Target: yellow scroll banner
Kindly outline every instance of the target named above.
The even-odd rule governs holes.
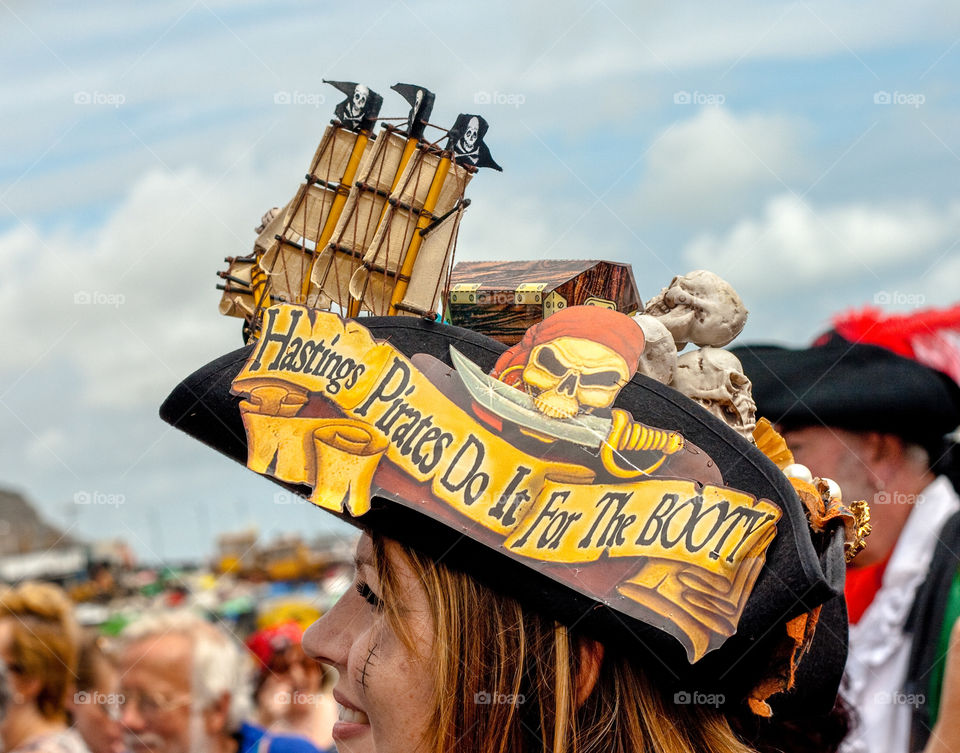
[[[248,440],[248,466],[256,472],[312,488],[311,502],[336,512],[360,517],[371,508],[371,495],[387,496],[430,515],[445,506],[481,527],[477,537],[532,565],[573,564],[607,569],[608,558],[637,560],[631,576],[611,584],[610,593],[592,593],[576,582],[566,584],[670,632],[683,643],[692,663],[733,635],[773,537],[782,511],[774,504],[733,489],[699,484],[691,480],[653,477],[622,483],[595,483],[596,471],[585,465],[537,457],[511,444],[453,401],[389,343],[376,341],[358,322],[284,303],[267,310],[262,335],[246,365],[233,382],[233,392],[247,397],[239,404]],[[422,486],[424,500],[405,499],[378,484],[377,473],[385,464]],[[306,409],[319,397],[329,404],[323,418]]]

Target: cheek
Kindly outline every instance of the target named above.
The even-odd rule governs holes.
[[[378,742],[376,751],[412,750],[427,736],[433,718],[434,680],[431,664],[408,650],[394,633],[385,627],[373,627],[351,653],[351,666],[352,678],[363,694],[365,707],[370,718],[374,737]]]
[[[77,704],[70,709],[75,725],[84,736],[89,735],[91,732],[97,734],[98,726],[93,718],[93,714],[89,706]]]
[[[153,726],[155,731],[165,737],[173,739],[188,739],[190,735],[190,715],[189,708],[185,707],[186,713],[182,713],[178,710],[169,712],[165,715],[161,715]]]

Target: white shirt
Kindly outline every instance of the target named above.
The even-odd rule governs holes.
[[[857,624],[850,626],[850,647],[841,695],[859,714],[860,722],[843,743],[840,753],[908,753],[911,719],[915,704],[924,701],[903,692],[911,646],[910,637],[904,634],[904,627],[918,588],[926,577],[941,528],[949,517],[960,508],[960,500],[947,478],[940,476],[921,492],[898,539],[884,573],[881,588]]]
[[[8,753],[91,753],[79,733],[73,727],[62,731],[36,738],[13,749]]]

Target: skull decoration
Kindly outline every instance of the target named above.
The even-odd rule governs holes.
[[[744,374],[739,359],[730,352],[718,348],[704,347],[677,357],[677,368],[672,387],[693,400],[725,422],[751,442],[755,423],[756,406],[751,393],[751,382]]]
[[[644,314],[657,318],[672,333],[678,351],[683,349],[689,341],[699,346],[720,347],[729,343],[737,336],[744,326],[748,312],[736,291],[723,279],[711,272],[703,270],[696,270],[686,275],[674,277],[669,286],[648,302]]]
[[[477,117],[471,117],[462,139],[462,143],[465,148],[464,153],[468,153],[474,151],[479,133],[479,121]]]
[[[593,341],[575,337],[560,337],[534,347],[521,376],[528,392],[533,395],[535,407],[546,415],[555,418],[569,418],[581,411],[610,406],[623,386],[629,381],[631,374],[623,357],[611,348]]]
[[[353,94],[351,105],[354,113],[358,114],[362,113],[366,105],[369,94],[369,90],[366,86],[362,85],[357,85]]]
[[[671,332],[656,318],[650,315],[640,314],[633,317],[635,322],[640,325],[644,335],[645,344],[638,368],[638,372],[669,386],[672,381],[676,370],[677,351]]]

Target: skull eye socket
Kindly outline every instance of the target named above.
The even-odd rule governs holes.
[[[537,355],[537,361],[538,365],[555,376],[560,377],[565,375],[570,368],[559,361],[559,360],[549,347],[543,347]]]
[[[621,374],[615,371],[602,371],[594,373],[581,375],[580,380],[580,384],[585,387],[614,387],[621,383]]]

